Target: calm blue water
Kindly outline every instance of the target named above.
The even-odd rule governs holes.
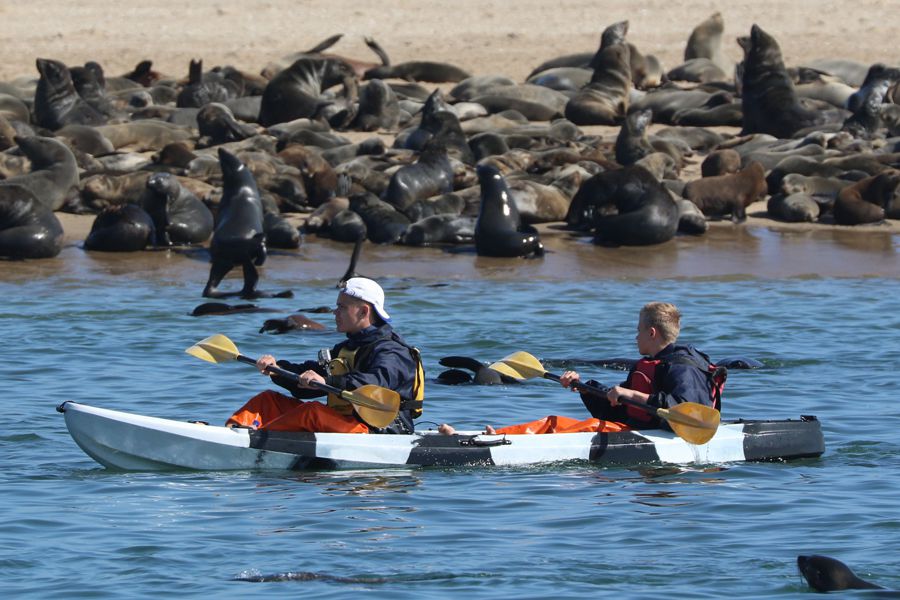
[[[454,597],[783,598],[811,594],[793,565],[798,553],[834,555],[881,584],[900,589],[900,514],[897,510],[898,441],[897,358],[900,353],[899,280],[888,278],[695,279],[551,281],[452,279],[446,284],[397,276],[383,280],[398,329],[423,350],[429,375],[440,373],[438,358],[459,353],[490,361],[520,349],[545,358],[591,359],[634,355],[634,320],[641,304],[654,298],[675,301],[685,313],[682,340],[696,343],[716,358],[747,356],[766,363],[759,371],[732,371],[726,392],[725,417],[786,418],[815,413],[822,421],[828,450],[822,458],[782,464],[740,464],[699,468],[602,469],[586,464],[523,469],[456,469],[291,473],[116,473],[101,469],[74,444],[54,407],[65,399],[170,418],[221,421],[266,381],[247,366],[205,364],[184,354],[185,347],[215,332],[226,333],[247,354],[305,358],[338,340],[335,334],[258,335],[265,314],[196,318],[187,315],[198,304],[208,265],[179,255],[126,268],[127,256],[86,261],[69,248],[61,259],[40,264],[2,263],[0,325],[6,346],[1,367],[7,424],[0,434],[0,564],[5,598],[227,597],[342,598],[354,593],[393,598]],[[584,417],[578,397],[547,381],[512,388],[430,387],[423,427],[446,421],[465,428],[508,424],[553,413]],[[262,301],[283,315],[306,306],[334,305],[334,278],[307,279],[300,263],[290,269],[269,268],[262,283],[269,289],[293,288],[296,299]],[[310,573],[301,580],[251,583],[236,578],[289,573]],[[623,373],[585,367],[582,373],[614,383]],[[329,315],[310,315],[331,326]]]

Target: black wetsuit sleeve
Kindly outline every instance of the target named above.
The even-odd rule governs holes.
[[[325,393],[319,390],[302,388],[298,386],[296,378],[289,378],[277,375],[271,376],[273,382],[289,391],[293,397],[304,399],[323,396]],[[295,364],[285,360],[278,360],[276,365],[288,371],[299,374],[308,370],[313,370],[325,377],[325,370],[315,361],[306,361],[302,363]]]

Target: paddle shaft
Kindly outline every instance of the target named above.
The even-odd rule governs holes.
[[[616,400],[621,403],[630,405],[647,412],[651,414],[657,415],[659,410],[666,410],[664,409],[658,409],[641,402],[621,396]],[[605,397],[609,388],[605,388],[585,383],[578,380],[572,381],[572,386]],[[561,377],[552,373],[544,372],[543,377],[555,381],[560,381]]]
[[[326,383],[311,381],[309,385],[318,389],[341,396],[343,395],[343,390],[327,384]],[[266,371],[291,379],[296,379],[298,374],[273,365],[268,367]],[[239,354],[235,358],[235,360],[256,366],[257,361],[254,359],[245,355]]]

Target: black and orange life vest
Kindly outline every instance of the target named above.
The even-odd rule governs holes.
[[[660,390],[660,383],[668,370],[669,365],[676,363],[693,366],[705,373],[709,384],[712,406],[717,410],[721,411],[722,392],[727,378],[727,370],[709,362],[703,367],[690,357],[683,355],[677,355],[668,359],[658,359],[640,358],[630,372],[623,387],[649,394],[654,394]],[[656,417],[651,413],[628,405],[627,410],[628,416],[638,421],[649,422]]]

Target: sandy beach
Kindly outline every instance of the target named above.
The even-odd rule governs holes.
[[[165,76],[185,77],[190,59],[203,59],[205,68],[227,64],[256,74],[269,62],[312,46],[335,32],[344,36],[331,51],[361,60],[377,60],[363,42],[367,35],[379,41],[395,63],[412,60],[448,61],[477,75],[502,74],[521,82],[538,63],[559,55],[595,50],[603,28],[624,18],[630,21],[628,39],[645,54],[656,55],[665,70],[682,62],[685,44],[692,28],[718,10],[725,21],[724,49],[727,57],[736,61],[742,54],[734,38],[747,33],[754,22],[777,38],[789,67],[819,58],[839,57],[867,63],[878,61],[897,64],[893,43],[900,20],[897,2],[866,0],[851,2],[801,0],[789,3],[774,0],[736,1],[727,3],[653,0],[629,7],[620,2],[578,0],[550,3],[525,0],[517,3],[458,0],[453,3],[423,3],[411,0],[389,2],[316,0],[299,3],[282,0],[159,2],[142,5],[90,0],[64,4],[39,0],[0,6],[0,37],[5,53],[0,65],[0,81],[36,79],[35,58],[54,58],[71,65],[97,60],[110,76],[125,73],[146,58]],[[551,226],[542,227],[550,251],[548,272],[575,266],[607,274],[601,267],[609,253],[618,253],[661,273],[688,274],[754,273],[759,275],[834,274],[896,274],[897,222],[851,228],[817,224],[783,224],[766,218],[764,201],[750,206],[746,224],[713,223],[709,234],[698,240],[680,237],[656,250],[598,249]],[[68,245],[77,245],[87,233],[94,217],[61,214]],[[418,249],[368,250],[368,256],[414,256]],[[769,252],[795,252],[794,256],[760,260],[761,245]],[[683,171],[682,178],[698,177],[700,156]],[[694,260],[693,251],[702,259],[699,265],[672,267],[673,263]],[[662,253],[672,255],[668,261],[641,259]],[[338,247],[334,261],[341,262],[348,251]],[[615,137],[616,127],[594,131]],[[460,253],[455,260],[472,261],[473,254]],[[573,260],[559,264],[564,253]]]

